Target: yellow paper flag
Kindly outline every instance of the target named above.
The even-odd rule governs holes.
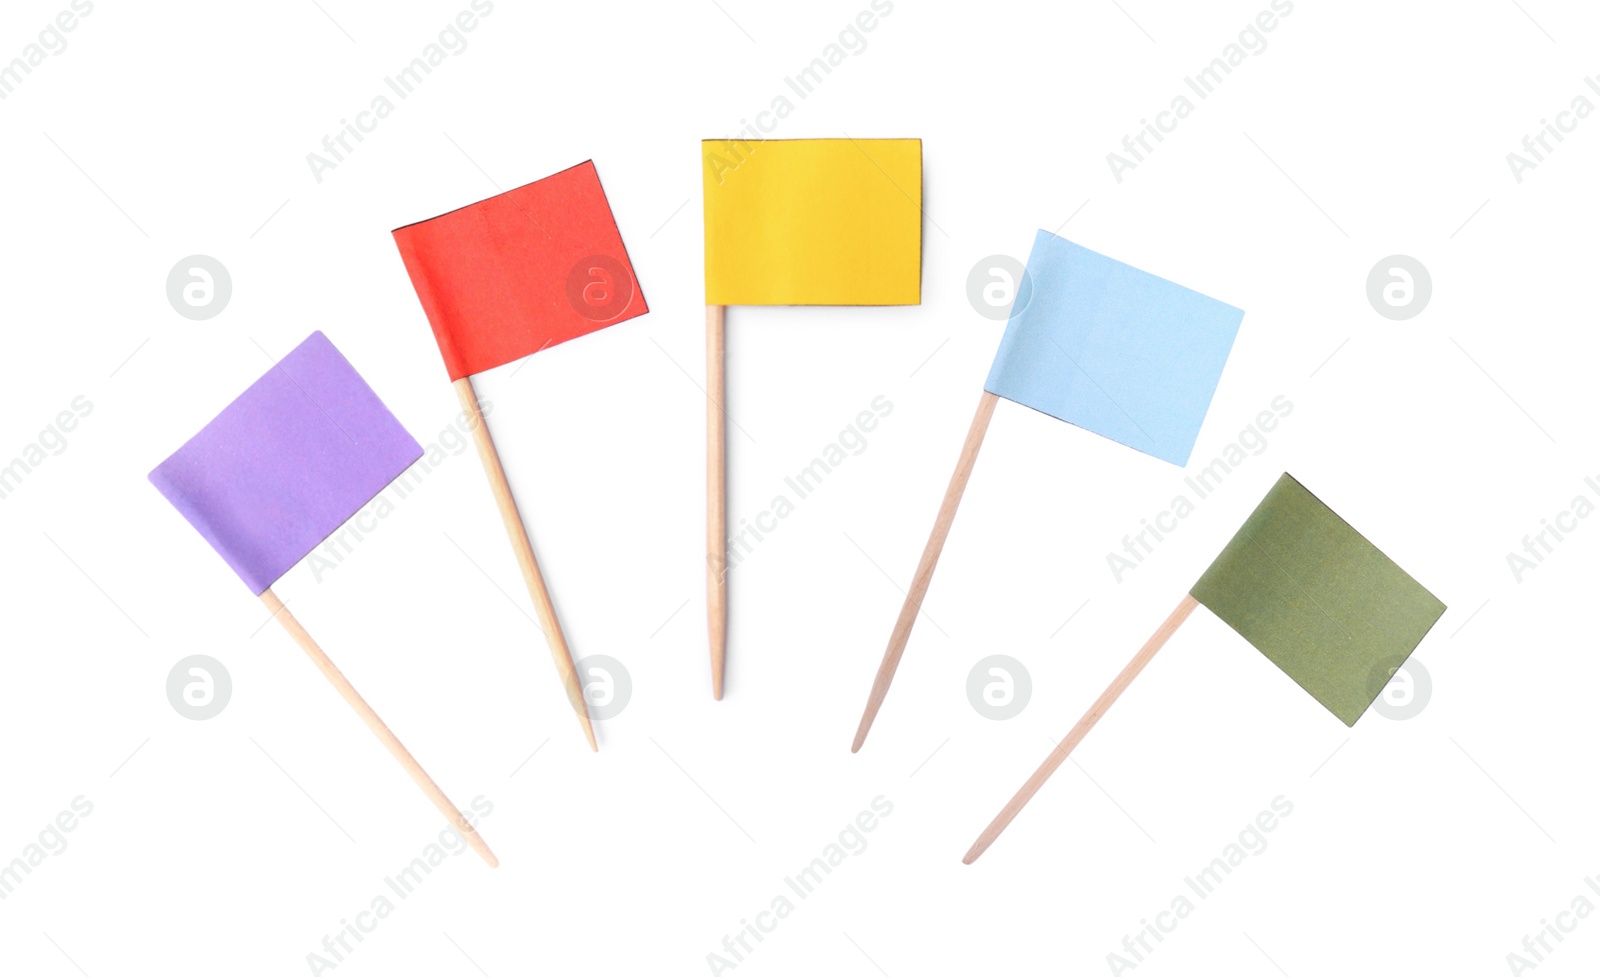
[[[707,140],[702,143],[704,194],[706,297],[707,305],[920,305],[921,237],[921,142],[917,139],[846,139],[751,140]]]

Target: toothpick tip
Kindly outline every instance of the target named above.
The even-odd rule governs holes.
[[[574,699],[581,728],[590,747],[592,752],[598,752],[597,741],[592,721],[581,699]]]
[[[498,858],[483,840],[476,830],[469,825],[466,829],[470,833],[468,837],[469,842],[479,854],[489,868],[499,868],[500,862]]]
[[[851,748],[852,753],[858,753],[863,746],[871,727],[864,725],[859,727],[854,737]]]

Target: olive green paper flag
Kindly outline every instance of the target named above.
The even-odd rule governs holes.
[[[1184,599],[978,838],[962,861],[971,864],[992,843],[1198,605],[1205,605],[1348,726],[1355,723],[1440,617],[1446,606],[1292,477],[1285,472]]]
[[[1285,472],[1190,592],[1349,727],[1356,722],[1445,610],[1445,605],[1292,477]]]

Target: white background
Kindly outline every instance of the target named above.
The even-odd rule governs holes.
[[[1,968],[13,974],[293,974],[438,834],[440,818],[248,592],[145,480],[145,473],[314,328],[324,330],[424,444],[453,422],[458,407],[388,230],[594,158],[652,312],[481,378],[499,445],[576,655],[612,655],[632,674],[633,698],[590,755],[562,698],[477,460],[452,455],[333,571],[292,570],[275,588],[455,801],[493,803],[480,828],[504,866],[452,857],[337,965],[337,974],[695,974],[877,795],[894,812],[736,968],[742,974],[1093,973],[1280,794],[1294,810],[1137,969],[1142,974],[1504,974],[1523,937],[1568,907],[1600,865],[1593,783],[1595,519],[1517,583],[1505,560],[1600,474],[1592,437],[1597,120],[1587,120],[1519,184],[1504,158],[1599,71],[1600,14],[1555,0],[1401,4],[1299,0],[1255,54],[1119,185],[1104,158],[1250,23],[1267,2],[895,3],[861,49],[802,101],[782,83],[835,40],[865,2],[497,3],[454,55],[320,183],[305,161],[468,3],[97,3],[67,41],[1,102],[0,276],[5,296],[0,462],[18,455],[80,394],[94,410],[0,506],[5,646],[0,672],[0,860],[15,858],[78,795],[94,810],[0,905]],[[1002,401],[894,688],[863,752],[847,748],[1003,327],[968,305],[966,276],[985,255],[1023,256],[1040,226],[1248,311],[1193,459],[1206,464],[1280,394],[1294,413],[1120,585],[1104,557],[1183,489],[1184,471]],[[925,150],[924,304],[902,309],[733,309],[728,319],[731,519],[751,518],[880,394],[894,412],[733,574],[727,698],[710,699],[703,592],[703,320],[698,139],[731,134],[781,93],[796,104],[773,136],[920,136]],[[1173,606],[1276,477],[1290,470],[1450,606],[1416,654],[1432,678],[1432,699],[1406,722],[1371,713],[1349,731],[1205,610],[1196,614],[983,860],[962,866],[967,845]],[[1034,698],[1018,719],[984,720],[966,701],[967,672],[988,654],[1013,655],[1031,672]],[[1389,254],[1413,255],[1432,271],[1433,301],[1408,322],[1380,318],[1364,293],[1368,270]],[[166,673],[191,653],[222,660],[235,688],[221,716],[197,723],[167,703]],[[164,291],[175,262],[210,254],[232,272],[232,302],[209,322],[178,317]],[[0,61],[21,53],[66,2],[14,0],[0,14]],[[1590,916],[1547,955],[1539,975],[1590,973],[1600,959],[1600,922]]]

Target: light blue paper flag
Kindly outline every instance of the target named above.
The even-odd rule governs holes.
[[[1006,398],[1180,466],[1187,464],[1243,317],[1243,311],[1040,230],[1037,235],[1013,309],[963,449],[876,676],[851,749],[859,751],[881,707],[905,649],[998,399]]]
[[[988,391],[1180,466],[1188,461],[1244,314],[1241,310],[1040,230],[1037,234],[1002,342],[984,387]]]

